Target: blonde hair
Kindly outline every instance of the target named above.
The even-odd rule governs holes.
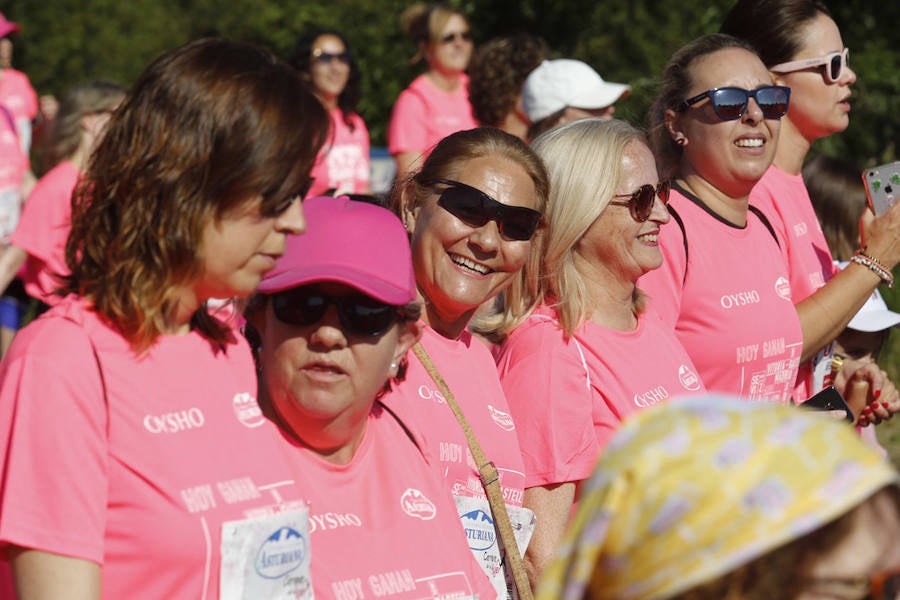
[[[575,258],[576,246],[593,223],[603,212],[614,195],[621,172],[622,158],[627,146],[635,142],[646,145],[646,138],[642,131],[623,121],[588,118],[569,122],[544,133],[531,144],[544,163],[550,178],[550,198],[544,213],[546,228],[538,292],[532,298],[526,315],[515,315],[499,326],[498,333],[506,335],[540,303],[552,303],[557,310],[561,328],[568,337],[587,319],[590,298],[584,278],[577,268]],[[643,308],[642,294],[635,289],[634,303],[637,313]],[[525,294],[522,290],[511,290],[509,294]],[[501,305],[499,310],[509,312],[510,307]]]
[[[439,3],[432,4],[416,3],[407,8],[401,15],[401,29],[416,43],[417,51],[409,61],[410,66],[420,62],[424,57],[424,50],[429,47],[440,42],[441,33],[452,16],[457,15],[468,21],[461,12],[445,4]]]

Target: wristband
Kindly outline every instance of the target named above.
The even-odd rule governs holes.
[[[866,253],[866,248],[862,247],[851,257],[850,261],[865,267],[877,275],[881,279],[883,283],[889,287],[893,287],[894,278],[890,271],[879,261],[874,257]]]

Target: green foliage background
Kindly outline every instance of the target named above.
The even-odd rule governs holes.
[[[284,56],[300,33],[314,24],[338,29],[348,35],[363,74],[364,97],[359,111],[369,124],[375,145],[384,144],[384,130],[394,98],[419,71],[406,63],[415,48],[400,32],[398,16],[410,2],[403,0],[128,0],[1,0],[0,8],[8,18],[23,24],[23,34],[16,37],[16,66],[27,72],[40,92],[59,94],[73,83],[90,78],[107,78],[126,85],[157,55],[189,40],[212,34],[262,44]],[[524,31],[543,36],[557,55],[578,58],[592,64],[606,79],[632,83],[633,96],[618,106],[618,117],[641,123],[654,93],[656,76],[672,51],[696,36],[716,30],[732,0],[689,0],[678,2],[655,0],[458,0],[453,3],[469,16],[477,40]],[[895,159],[900,131],[900,29],[889,24],[900,22],[900,3],[865,0],[841,0],[830,7],[843,32],[845,42],[852,50],[852,63],[861,78],[855,87],[853,125],[845,134],[822,141],[820,151],[843,155],[863,165]]]
[[[402,0],[63,0],[0,0],[0,11],[23,26],[23,33],[15,37],[15,65],[29,74],[39,93],[61,94],[71,84],[88,79],[109,79],[127,86],[150,60],[167,50],[197,37],[217,35],[264,45],[285,56],[300,33],[315,24],[343,31],[350,41],[363,75],[364,96],[359,109],[371,129],[374,145],[385,145],[384,132],[394,99],[419,71],[406,63],[415,49],[399,30],[399,15],[411,2]],[[617,105],[617,117],[642,124],[655,91],[655,78],[673,51],[698,35],[715,31],[733,0],[450,0],[469,17],[476,40],[525,31],[544,37],[557,56],[582,59],[611,81],[630,82],[633,96]],[[896,160],[900,135],[900,27],[900,1],[830,0],[830,8],[851,51],[852,65],[860,77],[854,88],[852,123],[847,131],[819,142],[814,150],[854,161],[861,167]],[[895,381],[900,381],[900,336],[894,335],[883,362]],[[900,426],[880,428],[900,464]],[[900,292],[883,290],[889,305],[900,309]]]

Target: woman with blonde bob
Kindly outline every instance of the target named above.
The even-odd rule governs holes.
[[[536,578],[563,536],[580,482],[589,475],[596,458],[624,417],[644,408],[703,389],[693,365],[682,346],[652,311],[644,311],[645,298],[636,283],[643,274],[659,267],[663,259],[657,241],[660,229],[670,220],[665,209],[669,183],[658,179],[655,163],[643,133],[623,121],[588,118],[564,124],[538,137],[532,145],[549,170],[551,193],[545,215],[545,246],[537,293],[528,290],[528,283],[521,276],[513,285],[509,298],[530,298],[530,307],[524,312],[506,302],[487,331],[502,341],[496,352],[499,372],[517,428],[526,468],[525,506],[536,512],[537,528],[526,557]]]
[[[326,132],[327,116],[290,67],[263,49],[225,40],[210,39],[193,42],[161,56],[145,70],[114,114],[75,194],[66,258],[70,273],[65,284],[66,297],[19,333],[0,367],[0,439],[5,452],[0,471],[0,550],[14,573],[16,591],[0,589],[3,598],[218,598],[225,523],[237,530],[255,526],[250,517],[283,513],[303,505],[276,429],[266,425],[255,402],[256,380],[249,348],[229,323],[217,319],[205,307],[208,299],[249,296],[284,251],[287,234],[300,234],[306,227],[299,199],[309,185],[309,172]]]

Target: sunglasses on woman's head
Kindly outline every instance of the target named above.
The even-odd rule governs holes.
[[[668,203],[670,190],[670,184],[669,180],[659,181],[655,188],[648,184],[643,185],[631,194],[617,194],[612,197],[617,198],[630,198],[626,201],[610,201],[610,204],[620,206],[627,206],[633,219],[638,222],[644,222],[649,219],[653,208],[654,200],[657,196],[664,206]]]
[[[277,319],[287,324],[298,326],[311,326],[321,321],[330,306],[335,305],[340,325],[347,333],[362,337],[377,337],[386,332],[401,314],[401,309],[396,306],[385,304],[362,293],[338,296],[331,296],[323,293],[314,286],[302,286],[270,295],[273,311]]]
[[[825,66],[824,73],[826,82],[830,84],[837,82],[843,74],[845,68],[849,68],[849,49],[845,47],[842,51],[830,53],[820,57],[792,61],[781,63],[770,68],[771,71],[784,74],[803,70],[811,68]]]
[[[541,213],[531,208],[506,205],[497,201],[477,188],[456,181],[440,179],[434,182],[431,186],[440,185],[446,186],[439,194],[438,205],[470,227],[479,228],[491,221],[496,222],[501,236],[507,239],[517,241],[526,241],[532,238],[541,221]]]
[[[471,32],[467,30],[462,32],[455,32],[444,35],[441,39],[441,43],[446,44],[454,42],[458,40],[465,41],[471,41],[472,37]]]
[[[349,64],[351,59],[351,54],[347,51],[339,53],[330,53],[318,48],[312,51],[313,60],[321,64],[328,64],[335,60],[345,64]]]
[[[680,102],[675,108],[676,112],[681,112],[708,97],[717,116],[724,121],[740,119],[746,112],[750,98],[754,98],[766,119],[779,119],[787,113],[790,95],[790,87],[770,85],[751,90],[734,87],[726,87],[714,88]]]

